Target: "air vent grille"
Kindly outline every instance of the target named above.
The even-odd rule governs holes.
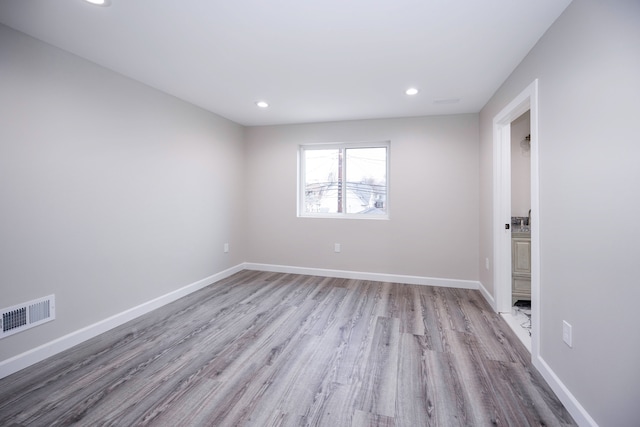
[[[34,300],[21,304],[0,310],[1,317],[0,330],[0,339],[18,332],[29,329],[38,325],[55,319],[55,295],[51,295],[46,297]]]

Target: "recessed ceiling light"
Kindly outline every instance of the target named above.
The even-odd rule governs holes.
[[[415,95],[419,92],[418,89],[414,88],[410,88],[405,91],[405,93],[408,95]]]
[[[110,0],[84,0],[94,5],[101,6],[110,6]]]
[[[257,104],[256,105],[261,108],[265,108],[269,107],[269,104],[267,102],[263,101],[259,101],[255,103]]]

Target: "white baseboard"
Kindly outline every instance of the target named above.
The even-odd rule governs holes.
[[[539,354],[532,354],[532,362],[535,368],[540,372],[544,379],[551,388],[573,418],[576,423],[580,426],[586,426],[597,427],[598,425],[550,367]],[[479,288],[481,293],[494,310],[497,311],[495,299],[480,282]],[[530,352],[533,350],[528,348]]]
[[[586,410],[564,384],[541,356],[533,357],[533,364],[540,373],[578,425],[585,426],[598,427],[596,421],[590,416]]]
[[[481,293],[485,299],[489,304],[494,311],[497,311],[496,303],[494,297],[488,291],[480,281],[479,284],[479,289]]]
[[[0,362],[0,379],[59,353],[96,336],[165,305],[243,270],[252,270],[342,278],[422,285],[448,287],[479,290],[495,311],[495,301],[493,297],[479,281],[436,278],[417,276],[362,272],[251,263],[243,263],[193,283],[122,312],[6,360]],[[599,427],[598,425],[543,359],[540,355],[533,358],[533,363],[579,426]]]
[[[176,300],[245,269],[309,275],[400,283],[472,289],[479,289],[480,283],[475,281],[435,278],[415,276],[385,274],[286,266],[251,263],[243,263],[146,302],[42,345],[8,359],[0,361],[0,379],[5,377],[83,342]]]
[[[129,309],[42,345],[33,349],[0,362],[0,379],[41,361],[116,327],[165,305],[243,270],[245,265],[241,264],[205,278]]]
[[[448,279],[416,276],[352,271],[288,266],[267,264],[251,263],[244,263],[245,269],[250,270],[298,274],[351,279],[376,281],[409,284],[435,286],[478,290],[481,282],[469,280]]]

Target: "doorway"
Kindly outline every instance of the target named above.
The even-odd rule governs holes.
[[[497,312],[511,315],[513,306],[512,293],[512,186],[511,166],[512,144],[512,123],[528,111],[530,120],[529,145],[530,170],[529,177],[530,193],[529,198],[531,214],[526,216],[531,219],[530,229],[531,305],[531,341],[523,340],[535,359],[539,354],[539,338],[538,334],[540,322],[539,289],[539,237],[540,225],[539,220],[538,151],[537,125],[538,121],[537,79],[535,80],[494,118],[493,125],[494,170],[493,211],[494,291]],[[515,325],[510,325],[518,334]],[[519,323],[516,327],[521,329]]]
[[[532,326],[531,295],[531,270],[530,253],[531,245],[530,232],[531,228],[530,219],[531,208],[530,127],[530,109],[510,123],[510,135],[511,139],[510,150],[511,212],[511,275],[511,311],[501,314],[527,348],[531,351],[531,330]]]

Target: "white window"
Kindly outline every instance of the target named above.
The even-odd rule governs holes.
[[[298,216],[313,217],[342,217],[387,219],[389,212],[388,204],[389,141],[378,143],[353,143],[301,145],[299,152],[299,175]]]

